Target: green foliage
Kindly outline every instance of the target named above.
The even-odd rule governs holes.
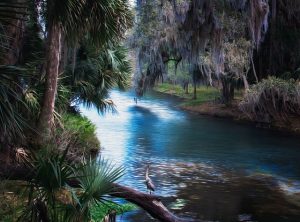
[[[30,1],[4,0],[0,5],[0,61],[5,61],[7,54],[16,54],[17,63],[15,67],[1,66],[0,71],[1,78],[0,83],[1,96],[0,132],[7,141],[20,141],[19,137],[24,137],[25,125],[29,125],[34,130],[43,102],[45,87],[45,68],[47,49],[46,36],[52,23],[59,23],[64,30],[61,46],[65,53],[60,62],[61,67],[66,69],[61,73],[57,89],[57,95],[55,107],[56,117],[67,110],[71,103],[76,104],[83,103],[87,106],[95,106],[100,113],[113,108],[113,102],[107,99],[109,90],[114,87],[126,88],[131,70],[126,55],[127,51],[119,45],[120,41],[124,36],[125,32],[132,24],[132,15],[128,1],[118,0],[109,1],[95,0],[82,1],[72,0],[62,1],[58,0],[52,1]],[[74,71],[68,67],[73,65],[70,57],[73,47],[80,51],[74,64],[77,64]],[[15,43],[13,34],[15,29],[26,31],[20,33],[22,37],[22,44]]]
[[[113,164],[110,162],[101,159],[98,161],[88,160],[84,162],[84,164],[77,169],[77,177],[80,182],[80,186],[82,190],[81,194],[77,197],[80,204],[80,209],[76,209],[76,213],[79,211],[81,215],[84,215],[84,218],[91,218],[91,210],[92,204],[94,205],[105,204],[106,202],[110,202],[105,195],[113,192],[113,188],[112,184],[122,176],[124,171],[122,167],[115,168]]]
[[[179,85],[174,85],[165,83],[163,84],[158,84],[154,89],[157,91],[173,95],[186,99],[186,101],[181,105],[187,106],[191,106],[200,105],[206,102],[210,101],[214,101],[218,98],[220,97],[220,91],[214,87],[200,86],[197,87],[197,99],[195,100],[193,99],[193,95],[191,94],[186,94],[185,90]],[[192,91],[192,88],[190,88],[190,91]]]
[[[63,30],[61,45],[64,55],[60,62],[60,76],[55,107],[56,120],[57,127],[45,150],[30,153],[24,162],[31,168],[35,178],[30,181],[28,196],[28,204],[21,221],[67,221],[89,221],[91,217],[91,206],[107,203],[105,196],[112,192],[112,185],[123,173],[122,168],[114,168],[108,161],[83,161],[77,160],[84,156],[92,150],[99,150],[100,144],[95,134],[96,128],[87,118],[78,115],[64,114],[68,109],[70,105],[83,103],[87,106],[94,106],[101,112],[113,107],[113,102],[107,99],[109,90],[116,86],[122,89],[126,88],[131,70],[126,56],[127,51],[119,45],[127,30],[132,24],[132,14],[127,0],[90,0],[84,1],[78,0],[30,1],[4,0],[0,5],[0,62],[4,61],[7,53],[14,53],[17,61],[16,67],[0,65],[0,131],[1,147],[13,147],[23,142],[19,138],[27,136],[29,127],[34,128],[40,113],[40,108],[43,103],[43,93],[46,85],[45,78],[47,46],[49,30],[53,24],[58,24]],[[15,38],[13,34],[14,29],[18,30],[22,36],[22,44],[13,42]],[[74,179],[78,182],[78,189],[70,188],[69,183]],[[71,49],[75,52],[76,57],[75,61],[70,61]],[[23,144],[30,144],[30,139]],[[75,70],[70,69],[73,64]],[[61,154],[62,149],[67,152]]]
[[[205,81],[211,85],[212,81],[213,75],[219,78],[221,74],[225,75],[234,73],[237,77],[245,77],[249,69],[252,46],[251,41],[248,41],[248,32],[246,27],[249,22],[249,18],[248,13],[244,13],[245,9],[245,1],[190,1],[186,0],[178,1],[163,1],[155,0],[153,1],[142,1],[139,6],[137,20],[138,25],[136,27],[133,46],[137,48],[137,69],[135,75],[137,92],[142,95],[143,88],[152,87],[159,78],[166,76],[174,82],[191,82],[195,85]],[[167,64],[171,60],[176,61],[183,70],[184,75],[175,75],[174,72],[165,72],[168,69]],[[255,27],[261,29],[260,24]],[[211,20],[209,15],[215,18]]]
[[[0,188],[1,191],[0,196],[1,200],[0,207],[0,217],[2,222],[15,222],[19,220],[22,213],[26,207],[27,197],[28,193],[24,190],[26,183],[19,181],[0,181]],[[118,214],[122,214],[136,209],[137,208],[134,204],[128,203],[120,204],[112,202],[108,202],[102,203],[99,202],[95,203],[91,203],[90,212],[91,213],[90,217],[92,222],[102,222],[104,217],[111,212],[114,211]],[[70,194],[67,190],[63,189],[58,191],[55,197],[63,201],[70,200]],[[56,221],[63,221],[65,213],[61,212],[63,214],[56,216],[62,218]]]
[[[24,100],[25,96],[19,79],[25,76],[23,69],[12,66],[0,66],[0,127],[0,132],[4,138],[8,137],[9,138],[17,138],[19,139],[24,136],[24,130],[27,125],[21,111],[28,108]]]
[[[63,131],[71,136],[70,141],[71,139],[74,143],[75,141],[73,149],[79,149],[79,153],[80,152],[88,154],[91,151],[99,150],[100,148],[100,143],[96,135],[96,126],[86,117],[84,117],[78,114],[64,114],[61,119],[63,127]],[[57,132],[61,134],[61,129]]]
[[[13,181],[4,180],[0,181],[0,191],[1,189],[0,198],[1,199],[0,206],[0,214],[1,222],[17,222],[17,220],[20,216],[26,204],[26,202],[24,198],[23,197],[24,187],[24,183],[19,181]]]
[[[42,7],[45,12],[44,17],[48,26],[54,23],[58,24],[60,23],[64,30],[69,41],[74,43],[88,35],[92,42],[100,46],[108,42],[112,42],[119,41],[124,35],[126,30],[132,26],[132,15],[128,0],[89,0],[85,1],[77,0],[67,0],[63,1],[59,0],[54,0],[52,1],[42,1]]]
[[[168,62],[167,66],[168,68],[168,78],[171,82],[180,84],[185,82],[190,83],[191,81],[191,77],[186,67],[181,66],[177,67],[177,69],[176,66],[176,62],[171,61],[173,62]],[[176,69],[175,71],[175,67]]]
[[[69,87],[69,103],[76,104],[83,104],[88,107],[94,106],[100,113],[108,110],[115,110],[111,100],[107,99],[109,90],[117,86],[121,89],[126,88],[130,77],[131,69],[129,62],[126,57],[127,50],[121,46],[110,46],[106,49],[99,50],[98,49],[88,44],[86,45],[82,45],[78,53],[76,66],[73,74],[72,67],[69,67],[65,73],[61,84]]]
[[[241,77],[243,75],[247,75],[250,65],[250,57],[249,53],[251,48],[251,42],[243,38],[240,38],[236,41],[228,42],[224,43],[224,50],[226,55],[225,58],[225,62],[228,68],[228,72],[230,72],[234,74],[237,78]]]
[[[275,119],[285,120],[290,115],[300,115],[300,87],[299,83],[294,80],[285,80],[274,77],[270,77],[264,80],[257,84],[252,86],[245,96],[243,100],[240,104],[240,109],[251,118],[259,120],[266,118],[270,120]]]
[[[95,222],[102,222],[103,218],[110,212],[112,211],[116,211],[117,214],[123,214],[123,213],[131,211],[137,208],[136,206],[130,203],[122,204],[121,205],[113,203],[105,203],[107,204],[102,204],[94,205],[91,207],[92,221]]]
[[[102,159],[96,160],[87,160],[79,163],[67,161],[68,148],[62,154],[52,150],[46,149],[40,151],[36,153],[31,153],[31,159],[26,163],[34,175],[28,187],[28,204],[21,217],[20,220],[41,221],[65,222],[68,221],[90,221],[92,218],[92,210],[96,205],[110,203],[112,202],[107,200],[106,196],[113,192],[113,183],[117,181],[123,174],[123,168],[115,167],[109,162]],[[71,183],[74,187],[75,180],[78,188],[71,188]]]
[[[289,80],[289,79],[300,80],[300,68],[297,69],[293,72],[286,72],[279,76],[283,79],[288,80]]]

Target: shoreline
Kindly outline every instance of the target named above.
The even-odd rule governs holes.
[[[256,121],[250,118],[244,114],[239,110],[238,105],[239,100],[234,100],[231,106],[227,106],[224,104],[217,103],[213,101],[207,101],[200,104],[194,105],[185,105],[186,101],[187,102],[191,100],[167,91],[162,91],[154,88],[153,90],[156,92],[180,99],[180,102],[175,106],[180,109],[198,115],[202,115],[217,118],[229,119],[233,121],[245,124],[249,124],[259,128],[262,128],[268,130],[286,133],[293,135],[298,136],[300,135],[300,118],[292,117],[289,118],[289,124],[281,121],[274,121],[270,123]]]

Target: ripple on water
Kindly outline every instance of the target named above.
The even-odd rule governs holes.
[[[300,159],[299,154],[299,139],[288,137],[263,130],[255,129],[237,124],[224,120],[217,120],[205,117],[198,117],[170,108],[169,102],[157,96],[147,96],[136,106],[133,101],[133,95],[129,93],[121,93],[114,90],[111,96],[117,107],[119,113],[115,115],[110,114],[100,117],[95,110],[89,110],[82,109],[83,114],[88,116],[97,126],[97,133],[103,146],[102,155],[107,158],[125,167],[126,174],[120,182],[145,192],[144,176],[146,164],[150,164],[150,175],[157,187],[156,194],[161,195],[166,205],[173,206],[173,211],[180,215],[211,221],[243,221],[248,220],[264,222],[300,221],[299,204]],[[124,216],[121,221],[139,222],[152,220],[143,212],[137,211]]]

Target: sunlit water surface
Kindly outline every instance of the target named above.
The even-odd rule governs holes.
[[[144,182],[145,166],[150,163],[150,175],[155,183],[157,188],[156,194],[163,196],[164,203],[175,213],[184,217],[191,217],[197,220],[216,221],[268,221],[273,222],[280,221],[300,221],[300,141],[299,137],[257,128],[228,120],[196,115],[175,108],[176,101],[158,93],[149,93],[135,104],[133,92],[120,92],[116,90],[111,93],[111,97],[115,103],[118,113],[112,114],[99,115],[95,109],[86,109],[81,107],[82,114],[88,117],[97,127],[97,134],[103,147],[101,155],[126,168],[126,174],[119,183],[147,192]],[[135,222],[152,221],[143,211],[139,210],[122,215],[118,220]]]

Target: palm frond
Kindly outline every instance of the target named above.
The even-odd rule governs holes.
[[[130,77],[131,69],[130,65],[126,57],[126,48],[119,46],[106,46],[110,48],[99,52],[96,48],[89,45],[83,45],[79,50],[78,56],[74,73],[72,71],[72,67],[69,67],[64,74],[64,78],[61,79],[61,84],[70,86],[70,102],[75,105],[82,104],[88,107],[94,107],[101,113],[108,111],[115,111],[113,102],[108,97],[110,89],[117,86],[121,89],[126,88]]]
[[[132,24],[132,15],[128,0],[89,0],[85,1],[77,0],[67,0],[63,1],[55,0],[45,6],[47,9],[48,23],[61,23],[69,41],[74,43],[86,36],[86,33],[94,43],[98,45],[102,45],[110,41],[120,40],[124,36],[125,32]]]
[[[23,88],[20,84],[19,78],[24,77],[24,70],[16,67],[10,66],[0,66],[0,130],[1,134],[5,137],[15,138],[16,137],[24,137],[24,129],[27,125],[25,120],[23,116],[21,115],[20,110],[23,109],[28,109],[23,99]]]
[[[29,189],[28,206],[24,211],[21,220],[25,220],[29,218],[35,218],[37,222],[42,213],[50,221],[56,222],[63,221],[90,221],[91,217],[91,207],[100,203],[106,204],[108,200],[106,196],[113,192],[113,184],[123,175],[124,171],[122,167],[116,167],[109,161],[103,159],[95,160],[89,159],[79,163],[71,162],[67,160],[68,148],[62,153],[54,151],[50,149],[45,149],[37,152],[31,152],[29,156],[32,159],[26,163],[35,175],[28,187]],[[78,188],[72,188],[68,185],[70,181],[78,181]]]
[[[80,208],[81,214],[86,215],[90,215],[90,208],[92,204],[97,204],[100,202],[105,204],[108,201],[105,197],[113,192],[113,183],[122,177],[124,173],[124,169],[121,167],[116,167],[109,161],[100,158],[99,160],[87,160],[78,170],[77,168],[78,177],[82,191],[78,198],[80,204]]]

